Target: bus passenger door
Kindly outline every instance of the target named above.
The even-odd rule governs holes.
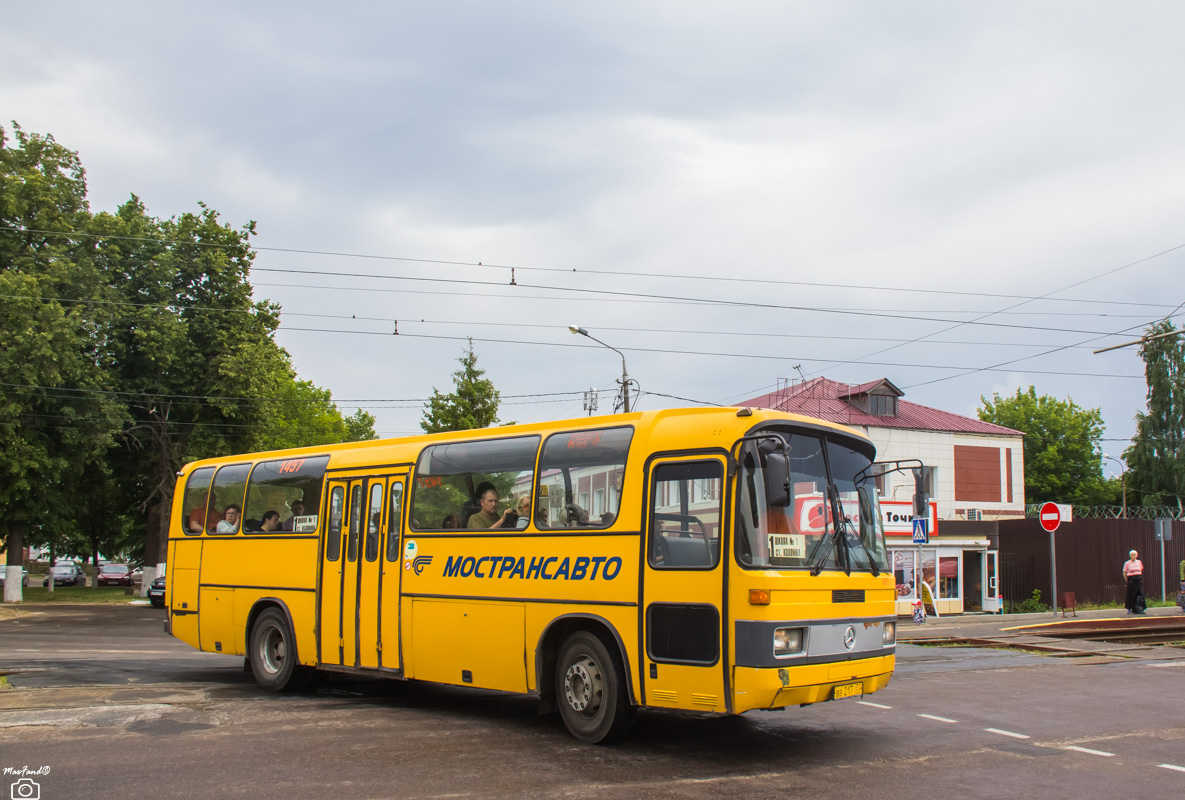
[[[728,711],[726,677],[727,656],[723,644],[725,559],[722,554],[725,463],[722,459],[701,457],[655,461],[648,474],[646,552],[644,567],[642,624],[645,653],[641,656],[645,693],[644,702],[650,706],[717,712]]]
[[[406,474],[393,476],[388,482],[385,537],[382,543],[378,628],[379,656],[380,666],[385,669],[402,670],[400,630],[400,594],[403,571],[401,565],[403,546],[401,536],[404,506],[404,491],[407,481]],[[409,569],[419,566],[409,563]]]
[[[354,609],[357,581],[357,540],[353,541],[353,559],[347,559],[350,545],[351,528],[361,513],[362,481],[330,480],[328,484],[327,520],[322,548],[322,570],[318,608],[319,661],[328,665],[353,664],[355,626],[352,612],[349,616],[348,643],[343,613],[344,608]],[[356,500],[358,508],[352,515],[352,500]]]
[[[358,559],[357,600],[355,607],[356,649],[354,661],[349,661],[350,653],[346,654],[348,663],[367,668],[388,667],[393,659],[398,669],[398,600],[400,584],[399,523],[401,518],[403,475],[369,478],[365,485],[365,510],[361,520],[361,545]],[[385,657],[383,651],[387,646],[394,649],[393,657]]]

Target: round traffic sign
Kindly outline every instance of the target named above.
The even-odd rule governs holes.
[[[1059,527],[1061,520],[1061,514],[1059,506],[1052,502],[1045,502],[1040,509],[1040,519],[1041,525],[1047,532],[1054,532]]]

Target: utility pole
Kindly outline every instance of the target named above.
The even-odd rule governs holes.
[[[628,375],[624,354],[615,348],[595,338],[585,329],[575,325],[571,325],[568,330],[574,334],[582,335],[615,352],[622,358],[622,377],[620,381],[621,387],[621,402],[623,407],[624,413],[630,413],[629,389],[631,380]]]

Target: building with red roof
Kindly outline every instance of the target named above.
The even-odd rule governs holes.
[[[878,461],[919,459],[924,465],[919,476],[932,500],[929,543],[921,546],[913,544],[912,505],[916,477],[910,472],[889,473],[877,481],[885,527],[897,578],[900,612],[915,598],[918,578],[930,585],[941,611],[999,610],[996,520],[1023,517],[1025,510],[1023,432],[904,400],[904,392],[885,378],[853,386],[821,377],[798,383],[785,383],[776,391],[737,404],[743,406],[770,408],[847,425],[865,433],[876,444]]]

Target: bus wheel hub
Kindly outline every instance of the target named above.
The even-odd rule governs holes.
[[[566,698],[572,708],[580,712],[594,713],[599,709],[603,693],[603,683],[601,674],[595,662],[587,656],[583,656],[572,664],[566,672],[564,685]]]

